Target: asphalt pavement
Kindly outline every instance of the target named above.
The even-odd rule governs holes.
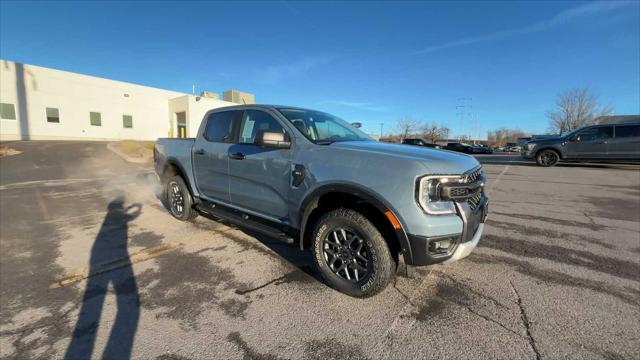
[[[485,235],[471,257],[455,263],[419,269],[417,278],[397,277],[396,282],[377,297],[356,300],[326,287],[314,271],[311,254],[289,245],[200,217],[193,224],[173,220],[157,198],[159,189],[149,164],[129,164],[108,150],[105,143],[75,142],[19,142],[6,144],[22,153],[0,158],[0,358],[15,359],[87,358],[186,359],[364,359],[483,358],[524,359],[571,358],[638,359],[640,344],[640,167],[632,165],[570,164],[543,169],[512,154],[478,156],[488,176],[487,192],[492,202]]]

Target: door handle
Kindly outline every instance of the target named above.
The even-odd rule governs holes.
[[[198,149],[194,151],[194,154],[197,155],[203,155],[205,154],[205,150],[203,149]]]
[[[233,159],[237,160],[241,160],[245,159],[245,154],[238,152],[239,153],[234,153],[229,155],[230,158]]]

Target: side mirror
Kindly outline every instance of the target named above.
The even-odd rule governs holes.
[[[355,122],[351,123],[351,126],[357,129],[361,128],[362,127],[362,123],[358,122]]]
[[[569,141],[574,142],[578,142],[580,139],[579,135],[576,135],[572,136],[569,140]]]
[[[274,132],[260,131],[256,137],[254,144],[261,147],[272,148],[287,149],[291,147],[291,143],[288,135],[284,133],[278,132]]]

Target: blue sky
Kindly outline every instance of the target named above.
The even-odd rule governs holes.
[[[546,110],[552,109],[556,93],[575,87],[588,87],[619,114],[640,114],[640,14],[639,1],[573,2],[359,2],[346,3],[285,1],[225,3],[211,2],[37,2],[0,2],[0,58],[185,92],[195,83],[198,90],[220,91],[233,88],[255,93],[258,102],[303,106],[331,112],[350,121],[361,121],[368,132],[378,133],[383,122],[385,132],[396,129],[396,121],[404,116],[446,124],[457,134],[479,132],[483,138],[487,130],[503,126],[539,133],[547,128]],[[461,98],[471,98],[465,121],[461,122],[456,112]]]

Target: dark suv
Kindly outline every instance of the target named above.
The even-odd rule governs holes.
[[[461,143],[449,143],[443,148],[447,150],[459,152],[467,154],[471,154],[475,153],[474,148],[470,145],[465,144]]]
[[[442,147],[438,144],[433,143],[429,142],[426,140],[418,138],[407,138],[402,140],[402,144],[409,145],[421,146],[426,147],[437,149],[441,149]]]
[[[640,161],[640,120],[628,123],[597,125],[581,128],[559,137],[536,140],[526,143],[521,150],[521,157],[528,159],[535,159],[539,166],[553,166],[562,160],[573,161]]]

